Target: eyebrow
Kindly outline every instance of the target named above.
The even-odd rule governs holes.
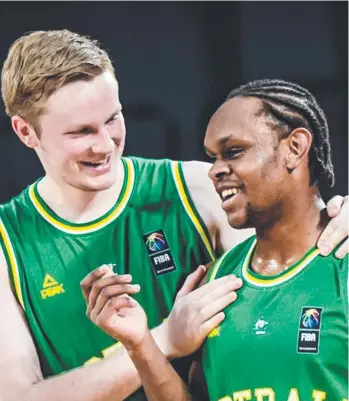
[[[233,138],[233,135],[228,135],[223,137],[218,140],[218,146],[221,147],[222,147]],[[209,156],[213,154],[215,154],[209,150],[206,146],[204,146],[205,150],[205,151]]]

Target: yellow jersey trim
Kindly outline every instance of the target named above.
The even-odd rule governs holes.
[[[14,284],[14,289],[18,300],[24,310],[25,310],[20,281],[18,268],[18,264],[16,258],[14,250],[12,246],[11,241],[8,234],[6,229],[1,219],[0,220],[0,234],[2,238],[4,243],[5,251],[7,254],[9,262]]]
[[[279,277],[272,278],[268,278],[268,276],[264,276],[263,278],[258,278],[251,274],[248,269],[252,256],[254,250],[256,245],[257,240],[254,240],[249,250],[242,267],[242,274],[244,279],[249,283],[255,286],[260,287],[270,287],[281,284],[289,280],[295,276],[307,266],[321,251],[318,249],[313,250],[305,259],[298,263]]]
[[[52,225],[56,228],[64,232],[71,234],[82,234],[94,232],[106,226],[119,216],[125,208],[130,198],[134,186],[135,174],[133,163],[130,159],[124,159],[127,167],[127,184],[122,198],[113,212],[101,220],[91,224],[75,226],[59,221],[48,212],[47,212],[38,199],[34,190],[34,183],[29,189],[29,196],[34,206],[41,216]]]
[[[209,282],[214,280],[223,261],[226,257],[231,251],[232,250],[228,250],[220,257],[215,266],[214,266],[211,274],[208,281],[210,281]]]
[[[198,219],[190,203],[182,181],[179,168],[179,161],[174,161],[171,166],[174,179],[180,198],[184,208],[197,230],[200,235],[203,242],[213,262],[215,258],[214,252],[211,246],[210,241],[206,234],[204,229]]]

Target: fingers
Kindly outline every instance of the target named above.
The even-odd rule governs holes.
[[[177,295],[177,298],[179,298],[185,295],[186,295],[195,289],[205,274],[206,272],[206,268],[204,265],[200,265],[196,270],[187,277],[182,287],[179,291]]]
[[[103,289],[107,288],[107,287],[116,285],[129,284],[132,280],[132,276],[128,274],[122,275],[113,274],[112,276],[105,276],[95,281],[90,288],[88,297],[87,302],[88,306],[94,308],[97,298]]]
[[[322,233],[318,241],[317,245],[320,249],[320,253],[324,256],[326,256],[333,251],[335,247],[348,237],[349,231],[348,225],[349,213],[349,206],[348,197],[346,196],[343,200],[343,202],[339,212],[335,217],[331,219],[327,226]],[[336,199],[334,198],[330,202]]]
[[[337,195],[335,196],[329,200],[326,206],[328,215],[332,218],[337,216],[342,206],[344,199],[342,196]]]
[[[106,304],[111,300],[121,295],[125,294],[134,295],[140,291],[140,286],[136,284],[137,285],[127,284],[119,284],[115,285],[112,285],[105,287],[100,291],[95,304],[92,304],[90,300],[87,311],[87,315],[93,317],[92,315],[98,315]],[[125,298],[127,297],[122,297]]]
[[[217,285],[213,286],[213,282],[208,283],[204,293],[200,295],[199,302],[206,304],[210,303],[229,293],[234,292],[242,287],[243,283],[242,279],[238,278],[234,275],[229,275],[226,280],[221,280],[219,279],[214,281],[220,280],[218,287]]]
[[[204,275],[201,279],[197,287],[198,288],[202,286],[207,283],[207,281],[211,268],[212,264],[213,266],[213,261],[205,265],[206,271]]]
[[[126,295],[122,295],[117,297],[111,298],[104,306],[100,312],[91,318],[92,321],[104,331],[109,332],[111,326],[116,326],[118,319],[124,317],[122,310],[126,308],[133,308],[137,305],[136,301]]]
[[[109,300],[122,294],[127,294],[132,295],[138,293],[140,290],[140,286],[131,284],[132,276],[128,274],[124,275],[120,275],[113,273],[113,272],[109,265],[104,265],[93,271],[82,280],[81,286],[85,300],[87,304],[87,308],[86,315],[94,321],[100,313]]]
[[[230,292],[222,296],[214,301],[207,304],[201,309],[197,317],[198,320],[199,318],[199,324],[204,324],[202,323],[208,320],[209,320],[220,312],[237,299],[237,294],[234,290],[234,292]]]
[[[349,240],[347,239],[336,252],[335,255],[338,259],[343,259],[349,252]]]
[[[200,329],[202,335],[205,339],[223,320],[224,320],[225,316],[224,312],[220,312],[208,320],[201,324]]]
[[[237,278],[234,274],[228,275],[212,281],[208,283],[197,289],[190,294],[190,298],[202,300],[205,296],[209,296],[210,301],[211,299],[212,301],[217,294],[226,293],[226,292],[240,288],[242,284],[242,280]],[[218,293],[214,292],[218,288]],[[209,302],[206,299],[205,302]]]
[[[94,270],[85,277],[80,283],[84,298],[86,302],[87,304],[88,302],[89,294],[93,283],[97,280],[101,278],[105,275],[111,270],[109,266],[107,265],[103,265],[98,268]]]

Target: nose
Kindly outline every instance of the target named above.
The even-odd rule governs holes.
[[[230,174],[230,169],[227,163],[221,160],[217,159],[216,159],[209,171],[209,176],[212,181],[217,181]]]
[[[103,129],[94,135],[94,141],[92,146],[92,150],[94,153],[98,153],[107,154],[112,152],[115,146],[115,144],[109,133],[106,129]]]

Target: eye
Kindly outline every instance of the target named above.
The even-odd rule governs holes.
[[[228,159],[233,159],[237,157],[239,155],[245,150],[241,148],[231,148],[224,152],[224,156]]]
[[[205,151],[207,157],[210,161],[214,162],[216,160],[216,156],[215,155],[210,153],[207,151]]]
[[[114,123],[114,122],[120,118],[121,114],[121,112],[120,112],[116,114],[107,121],[106,124],[110,125]]]

